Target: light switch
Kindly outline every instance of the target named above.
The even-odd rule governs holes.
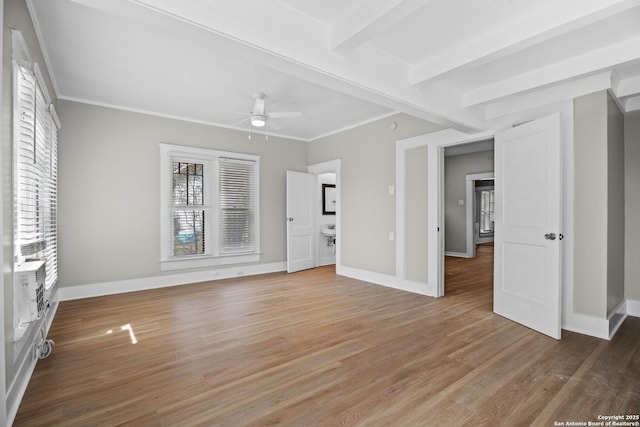
[[[394,240],[394,233],[395,232],[391,231],[389,233],[389,240],[392,241]]]
[[[458,200],[458,204],[461,206],[465,205],[464,204],[464,200],[463,199],[459,199],[461,200]]]
[[[388,188],[388,194],[390,195],[394,195],[395,191],[395,189],[393,185],[390,185]]]

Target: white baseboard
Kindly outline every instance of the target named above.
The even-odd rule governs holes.
[[[609,339],[609,323],[607,319],[602,319],[591,316],[575,313],[568,313],[563,314],[562,325],[562,329],[607,340]]]
[[[428,291],[428,284],[399,279],[394,276],[344,266],[336,266],[336,273],[340,275],[396,289],[428,296],[436,296]]]
[[[332,265],[336,264],[336,258],[335,256],[331,256],[329,257],[323,257],[318,260],[318,266],[321,266]]]
[[[278,262],[276,263],[248,265],[194,272],[125,280],[64,287],[59,288],[60,301],[64,301],[138,291],[159,288],[223,279],[286,271],[286,262]]]
[[[470,254],[458,252],[445,251],[444,254],[446,256],[458,257],[463,258],[471,258]]]
[[[24,344],[23,348],[27,348],[20,361],[16,361],[19,365],[14,378],[8,388],[6,401],[7,421],[9,426],[13,424],[23,397],[26,391],[28,384],[35,369],[38,358],[34,357],[34,349],[41,337],[39,331],[44,325],[46,337],[49,331],[59,305],[59,289],[52,297],[50,307],[43,318],[34,323],[32,331],[21,338],[31,341]]]
[[[628,315],[630,315],[629,310],[629,301],[622,301],[608,319],[603,319],[581,314],[571,313],[563,316],[562,329],[563,329],[603,339],[609,340],[613,337]]]
[[[613,338],[613,337],[619,328],[627,317],[627,307],[626,300],[623,300],[618,306],[614,312],[610,315],[608,319],[609,329],[609,339]]]
[[[640,300],[633,300],[627,299],[626,302],[626,307],[627,315],[635,317],[640,317]]]

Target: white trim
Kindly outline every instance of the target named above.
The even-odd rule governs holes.
[[[627,317],[627,305],[624,299],[616,308],[614,312],[610,315],[608,319],[609,329],[609,335],[608,339],[612,339],[615,334],[624,321]]]
[[[398,278],[393,276],[383,274],[355,268],[343,266],[335,269],[337,274],[359,280],[374,284],[409,292],[432,297],[436,296],[432,293],[431,293],[427,284]]]
[[[465,183],[466,187],[465,191],[466,195],[466,220],[465,218],[466,226],[466,252],[467,258],[475,258],[476,254],[475,229],[474,228],[474,208],[475,210],[474,201],[474,184],[475,180],[494,179],[495,175],[494,172],[488,172],[484,173],[468,174],[465,177]]]
[[[49,106],[48,108],[53,120],[55,120],[54,121],[58,131],[59,130],[61,129],[61,123],[58,116],[54,106],[53,104],[49,104]]]
[[[40,67],[38,63],[34,61],[33,66],[33,71],[37,81],[40,86],[42,94],[43,94],[46,106],[51,104],[51,97],[43,75]]]
[[[191,118],[184,116],[170,114],[166,114],[149,110],[136,108],[132,108],[116,104],[98,102],[85,99],[60,95],[57,100],[62,100],[80,103],[93,106],[141,114],[156,117],[164,118],[186,122],[234,130],[247,133],[251,135],[258,134],[270,137],[277,137],[296,141],[309,142],[308,139],[276,133],[257,130],[256,128],[245,128],[223,124],[216,122]]]
[[[640,300],[633,300],[627,299],[626,302],[626,307],[627,315],[635,317],[640,317]]]
[[[621,325],[628,316],[637,316],[640,312],[635,310],[640,309],[640,301],[624,300],[616,307],[616,310],[610,315],[608,319],[603,319],[587,315],[575,313],[564,314],[562,321],[562,329],[583,334],[588,335],[607,340],[612,339]]]
[[[275,263],[238,266],[222,269],[215,269],[203,271],[125,280],[63,287],[59,287],[60,301],[74,300],[122,293],[184,285],[201,282],[218,280],[236,277],[242,277],[277,272],[286,271],[286,262],[277,262]]]
[[[6,350],[7,345],[5,335],[5,318],[4,314],[5,300],[4,292],[5,288],[4,273],[0,275],[0,289],[3,289],[0,293],[0,307],[4,307],[0,316],[0,425],[11,425],[13,422],[13,418],[9,419],[7,416],[7,405],[6,366],[5,362]],[[0,247],[0,257],[3,261],[3,266],[5,266],[4,247],[5,238],[4,233],[4,225],[0,229],[0,239],[3,243]],[[0,150],[0,164],[4,165],[5,144],[13,144],[10,137],[8,142],[3,139],[2,146]],[[4,224],[4,197],[0,197],[0,224]],[[4,0],[0,0],[0,22],[4,22]],[[9,180],[7,183],[7,177],[4,173],[2,176],[2,187],[6,188],[12,184]],[[3,102],[0,108],[0,113],[4,116],[7,112]],[[4,84],[0,89],[0,99],[4,99]],[[4,120],[0,124],[0,134],[4,135]],[[4,35],[4,30],[0,35],[0,45],[3,45]],[[3,81],[4,69],[0,69],[0,81]]]
[[[342,241],[341,234],[341,178],[341,159],[336,159],[332,160],[310,165],[308,166],[307,170],[309,174],[318,175],[324,173],[335,173],[336,177],[336,225],[335,248],[335,263],[337,270],[341,265],[341,245]],[[314,235],[318,236],[320,231],[319,220],[319,209],[315,209],[316,215],[314,223]],[[316,266],[323,265],[321,260],[316,259]],[[316,187],[314,184],[314,190]]]
[[[575,313],[570,313],[562,315],[562,329],[603,339],[609,339],[609,323],[607,319],[602,319],[586,315]]]
[[[427,216],[428,226],[428,278],[426,286],[428,295],[439,296],[444,295],[444,202],[444,193],[442,184],[444,179],[444,147],[473,142],[478,142],[493,138],[493,134],[485,132],[480,134],[470,135],[449,128],[439,131],[402,140],[396,141],[396,276],[400,281],[404,281],[406,277],[405,241],[407,232],[404,215],[406,199],[406,153],[409,149],[427,146],[428,170],[427,186],[428,200],[428,212]]]
[[[259,262],[261,254],[260,237],[260,162],[261,156],[252,154],[241,153],[163,143],[158,143],[160,154],[160,235],[161,240],[160,253],[160,271],[218,266],[241,263]],[[254,212],[253,225],[255,233],[254,241],[255,251],[233,254],[221,253],[219,243],[217,228],[220,224],[219,209],[218,176],[220,159],[228,159],[245,161],[253,163]],[[169,227],[171,220],[173,206],[170,198],[172,177],[171,172],[171,161],[202,162],[205,172],[205,188],[214,189],[204,192],[204,205],[192,207],[204,211],[207,218],[205,225],[205,243],[206,253],[193,256],[186,256],[174,257],[172,247],[172,237]]]
[[[474,258],[467,253],[449,251],[445,251],[444,254],[445,256],[449,256],[463,258]]]
[[[44,59],[44,63],[47,70],[52,70],[50,57],[49,58],[46,40],[43,36],[41,30],[42,26],[39,21],[38,16],[33,5],[34,1],[32,0],[26,0],[26,5],[28,9],[30,18],[31,18],[38,43],[41,48],[40,50],[42,54]],[[53,87],[54,97],[58,98],[59,91],[57,82],[53,73],[49,73],[49,77]]]

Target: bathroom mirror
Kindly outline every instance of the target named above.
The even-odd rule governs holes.
[[[336,215],[336,189],[334,184],[322,184],[322,215]]]

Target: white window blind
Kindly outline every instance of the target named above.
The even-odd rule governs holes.
[[[219,158],[219,189],[220,211],[220,253],[246,252],[255,250],[255,231],[253,215],[255,195],[255,182],[254,178],[255,162],[228,158]]]
[[[44,259],[46,263],[46,287],[49,288],[57,282],[57,137],[58,125],[54,117],[53,107],[48,105],[35,73],[30,66],[14,61],[14,142],[15,146],[14,175],[15,220],[14,225],[15,259],[18,264],[33,259]]]

